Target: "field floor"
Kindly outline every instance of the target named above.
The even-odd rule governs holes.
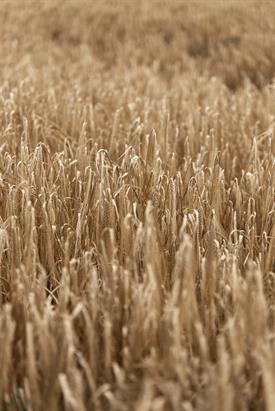
[[[173,0],[1,0],[0,9],[0,411],[275,411],[275,139],[275,5],[273,1]]]

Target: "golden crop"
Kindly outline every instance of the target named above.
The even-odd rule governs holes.
[[[275,114],[275,6],[269,1],[220,1],[48,0],[1,0],[0,20],[0,411],[87,411],[241,411],[246,410],[273,411],[275,407],[275,148],[274,136]]]

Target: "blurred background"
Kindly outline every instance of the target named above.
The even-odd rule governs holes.
[[[243,85],[244,78],[248,79],[259,88],[273,81],[275,70],[275,29],[275,4],[271,1],[221,1],[180,1],[144,0],[139,2],[128,0],[105,1],[93,0],[47,0],[41,1],[23,0],[1,1],[0,22],[1,53],[0,74],[1,79],[13,78],[14,74],[46,65],[57,64],[65,77],[69,73],[76,77],[79,68],[93,69],[97,68],[110,74],[119,66],[126,71],[134,67],[150,67],[166,81],[170,82],[171,76],[195,70],[199,74],[220,77],[231,91]]]

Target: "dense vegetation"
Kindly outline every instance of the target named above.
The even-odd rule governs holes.
[[[275,95],[273,80],[275,73],[275,8],[271,1],[124,1],[71,0],[61,1],[2,0],[0,15],[0,323],[0,410],[37,411],[43,410],[192,411],[275,410],[275,144],[274,139]]]

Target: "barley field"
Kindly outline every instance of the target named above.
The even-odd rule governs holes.
[[[0,21],[0,402],[0,411],[275,411],[275,140],[275,5],[272,1],[174,0],[101,0],[1,0]]]

